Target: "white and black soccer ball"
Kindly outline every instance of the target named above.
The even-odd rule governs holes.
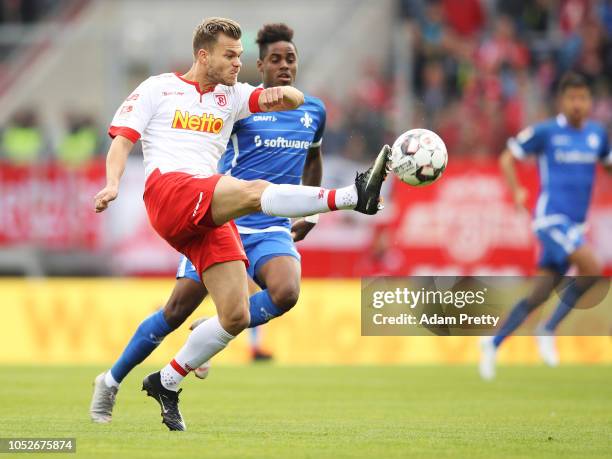
[[[412,129],[400,135],[395,141],[392,147],[391,162],[391,168],[394,173],[402,182],[414,186],[422,186],[431,184],[440,178],[447,165],[448,157],[446,147],[442,139],[435,133],[426,129]]]

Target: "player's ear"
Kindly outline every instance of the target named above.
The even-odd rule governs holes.
[[[263,73],[263,60],[262,60],[258,58],[256,62],[256,66],[258,71],[261,73]]]
[[[204,64],[207,62],[209,54],[207,50],[203,48],[200,48],[197,52],[196,56],[196,60],[201,63]]]

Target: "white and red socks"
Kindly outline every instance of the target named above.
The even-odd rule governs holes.
[[[214,316],[196,327],[189,336],[183,348],[178,352],[173,360],[160,371],[162,385],[168,390],[177,391],[180,384],[189,371],[196,369],[227,346],[234,337],[223,329],[219,321],[218,316]]]
[[[272,184],[263,191],[261,198],[262,212],[267,215],[287,217],[298,217],[345,209],[353,209],[357,204],[358,195],[355,185],[337,189],[326,189],[318,187],[283,184]]]

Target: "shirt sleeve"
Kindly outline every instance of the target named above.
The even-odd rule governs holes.
[[[236,120],[244,119],[254,113],[260,112],[259,103],[259,95],[264,88],[258,88],[246,83],[237,83],[232,87],[234,88]]]
[[[125,137],[135,143],[142,135],[153,115],[154,110],[153,107],[151,84],[151,79],[147,79],[142,83],[128,96],[115,113],[108,131],[109,137],[114,138],[118,135]]]
[[[514,157],[520,160],[524,159],[530,155],[540,155],[544,150],[546,145],[547,131],[545,124],[541,123],[525,128],[515,136],[509,139],[507,145]]]
[[[612,148],[609,141],[609,137],[604,129],[602,135],[601,148],[599,158],[601,162],[605,165],[612,165]]]
[[[326,112],[325,107],[321,101],[320,114],[320,118],[318,127],[313,138],[313,141],[310,147],[321,147],[326,121]]]

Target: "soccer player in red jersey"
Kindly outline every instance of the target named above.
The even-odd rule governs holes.
[[[117,196],[119,183],[130,150],[138,138],[142,141],[146,178],[144,200],[150,222],[161,237],[192,261],[216,306],[218,315],[198,326],[172,361],[160,371],[147,376],[143,382],[143,389],[161,405],[163,421],[170,430],[185,430],[185,424],[178,408],[178,385],[187,374],[218,353],[249,324],[249,292],[245,265],[248,261],[233,219],[255,212],[276,216],[297,217],[345,209],[374,215],[380,208],[380,189],[387,173],[390,150],[385,144],[370,170],[357,174],[354,185],[332,190],[315,187],[272,183],[262,180],[247,181],[216,173],[218,160],[225,150],[234,122],[257,112],[292,110],[304,103],[303,93],[290,86],[259,88],[237,82],[242,51],[240,26],[232,20],[221,18],[207,18],[196,28],[193,41],[194,63],[185,75],[169,73],[151,77],[145,81],[126,99],[113,118],[109,132],[114,139],[107,155],[107,185],[95,197],[95,210],[102,213]]]

